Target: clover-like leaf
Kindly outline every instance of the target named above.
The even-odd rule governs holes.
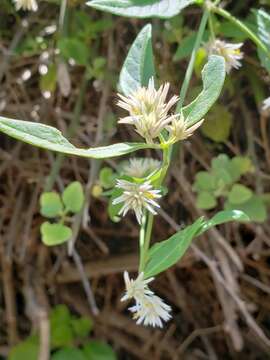
[[[63,211],[63,204],[60,197],[58,193],[54,192],[46,192],[41,195],[40,199],[41,211],[40,209],[41,214],[45,217],[52,218],[59,216]]]
[[[49,246],[53,246],[61,244],[69,240],[72,236],[72,230],[68,227],[62,224],[58,223],[52,224],[48,222],[44,222],[41,226],[41,229],[42,241],[45,245]]]
[[[64,191],[62,195],[63,202],[67,210],[73,213],[78,213],[82,209],[84,202],[84,194],[82,186],[80,182],[76,181],[67,186]]]

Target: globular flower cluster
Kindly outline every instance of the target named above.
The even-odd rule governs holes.
[[[238,69],[242,66],[240,60],[242,60],[244,55],[240,50],[240,49],[243,45],[243,43],[228,43],[224,41],[219,39],[214,39],[216,40],[210,41],[206,47],[209,54],[210,55],[216,54],[224,57],[225,61],[226,71],[228,75],[232,69],[233,68]]]
[[[16,10],[20,10],[20,9],[24,10],[33,11],[37,11],[38,7],[36,0],[13,0],[15,4]]]
[[[143,216],[144,210],[145,208],[150,212],[155,215],[156,214],[155,207],[160,207],[158,203],[155,200],[161,197],[160,190],[154,189],[150,182],[146,181],[143,183],[136,183],[125,180],[117,180],[116,187],[123,190],[123,194],[113,200],[113,205],[124,203],[119,213],[119,215],[125,216],[129,210],[134,210],[138,223],[141,224]]]
[[[128,163],[123,166],[122,170],[124,174],[131,177],[135,177],[140,178],[145,177],[149,175],[160,168],[161,164],[162,163],[158,160],[151,158],[131,158]]]
[[[131,299],[135,300],[135,305],[128,309],[133,313],[133,318],[136,320],[137,324],[142,324],[146,326],[158,327],[162,328],[163,326],[162,320],[164,322],[168,321],[171,317],[170,313],[171,311],[171,307],[165,303],[159,296],[155,295],[153,291],[149,289],[148,284],[154,280],[154,277],[144,280],[144,273],[140,273],[138,277],[134,280],[130,278],[128,272],[124,272],[124,277],[126,289],[126,294],[122,297],[121,301],[126,301]]]
[[[184,121],[183,117],[179,114],[171,114],[170,111],[173,106],[178,102],[179,98],[175,95],[167,102],[166,100],[170,86],[167,82],[156,91],[153,78],[151,78],[147,87],[141,87],[136,91],[128,96],[119,95],[120,99],[117,104],[122,108],[129,112],[129,116],[120,119],[118,123],[125,124],[130,124],[134,126],[137,133],[145,139],[147,143],[153,143],[154,139],[158,138],[165,129],[170,131],[173,130],[180,130],[180,134],[179,132],[172,131],[175,138],[168,140],[172,142],[172,140],[176,141],[185,139],[193,133],[186,123],[176,127],[178,121]]]

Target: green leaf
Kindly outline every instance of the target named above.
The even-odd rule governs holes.
[[[164,241],[154,244],[150,249],[148,254],[149,258],[145,270],[144,269],[145,279],[156,275],[164,271],[179,261],[186,251],[190,245],[193,239],[203,226],[205,222],[202,217],[196,221],[196,222],[175,234],[168,239]]]
[[[216,142],[226,142],[229,137],[232,124],[232,115],[225,106],[219,105],[217,103],[209,113],[201,128],[202,133],[207,137],[212,140]]]
[[[48,222],[44,222],[41,226],[41,229],[42,241],[45,245],[49,246],[53,246],[61,244],[69,240],[72,236],[72,230],[68,227],[64,225],[56,223],[57,224],[52,224]]]
[[[61,349],[60,350],[53,354],[54,355],[50,358],[53,360],[87,360],[83,353],[80,349],[69,347]]]
[[[105,167],[101,169],[99,175],[99,180],[101,184],[102,187],[106,189],[112,188],[115,184],[116,175],[110,167]]]
[[[11,349],[11,350],[8,356],[8,360],[25,360],[23,359],[32,360],[37,360],[38,358],[39,350],[39,346],[38,341],[36,338],[32,337],[30,338],[29,338],[25,341],[20,343]]]
[[[268,50],[269,55],[270,53],[270,35],[269,31],[270,25],[270,15],[265,11],[261,9],[256,12],[257,24],[257,29],[258,35],[260,39],[264,44]],[[258,48],[258,54],[262,64],[268,71],[270,74],[270,57],[265,54],[262,50]]]
[[[239,204],[231,204],[228,200],[225,204],[225,209],[236,209],[242,211],[247,214],[251,221],[259,222],[263,222],[267,220],[267,210],[265,205],[263,201],[259,196],[253,195],[249,200],[243,203]]]
[[[105,11],[117,15],[129,17],[145,18],[154,17],[165,18],[169,18],[174,16],[178,14],[182,9],[195,2],[195,0],[94,0],[87,2],[87,6],[88,5],[99,10]]]
[[[112,204],[113,200],[121,195],[123,191],[121,189],[117,188],[116,187],[113,191],[109,201],[108,212],[109,216],[112,221],[116,223],[120,221],[121,219],[121,217],[117,215],[123,206],[123,203],[121,203],[114,205]]]
[[[120,156],[142,149],[151,148],[150,144],[138,143],[120,143],[107,146],[87,149],[79,149],[74,146],[64,137],[60,131],[53,127],[43,124],[0,117],[0,131],[16,139],[41,148],[66,154],[89,158],[93,158],[100,159]]]
[[[116,354],[115,353],[111,347],[111,346],[107,344],[100,341],[97,341],[93,340],[89,342],[83,347],[83,351],[85,355],[87,360],[117,360]]]
[[[83,338],[89,335],[89,334],[93,327],[93,323],[91,319],[87,317],[83,317],[79,318],[72,318],[71,323],[75,336],[79,338]]]
[[[245,202],[250,199],[253,194],[253,193],[250,189],[245,186],[241,184],[234,184],[231,189],[228,195],[228,199],[231,204],[241,204]]]
[[[121,91],[126,95],[128,95],[133,92],[137,90],[141,86],[147,86],[150,78],[155,76],[155,71],[153,59],[152,42],[152,26],[149,24],[143,28],[137,36],[130,49],[127,56],[122,68],[120,75],[119,83]]]
[[[173,61],[179,61],[190,56],[194,47],[196,39],[197,34],[194,32],[187,36],[183,39],[181,41],[179,44],[175,54],[173,58]],[[206,42],[209,36],[208,32],[206,31],[203,36],[202,41],[205,42]]]
[[[62,195],[63,202],[67,210],[73,213],[78,213],[82,209],[84,202],[84,194],[82,186],[80,183],[76,181],[67,186],[64,191]]]
[[[52,310],[50,314],[51,340],[51,344],[52,348],[57,348],[72,345],[74,338],[73,331],[71,325],[72,319],[68,308],[64,305],[56,305]]]
[[[40,198],[41,211],[40,209],[41,214],[45,217],[52,218],[59,216],[63,211],[63,205],[60,197],[58,193],[54,192],[47,192],[42,194]]]
[[[60,38],[58,42],[58,46],[60,50],[61,54],[66,60],[73,59],[79,65],[87,66],[89,59],[89,49],[87,45],[82,41],[77,38]]]
[[[194,189],[198,191],[210,191],[215,189],[215,177],[210,173],[206,171],[201,171],[197,173],[195,179]]]
[[[57,73],[56,66],[57,65],[53,64],[49,66],[48,69],[47,73],[41,76],[40,81],[40,89],[43,93],[44,92],[48,91],[52,93],[54,92],[56,88],[57,78]]]
[[[190,245],[194,237],[199,236],[210,228],[217,225],[231,221],[249,221],[249,217],[241,211],[234,210],[232,211],[222,211],[218,213],[210,220],[206,221],[202,218],[200,218],[195,222],[184,229],[176,233],[167,240],[154,244],[149,251],[149,258],[144,272],[146,278],[154,276],[167,269],[179,261],[185,253]]]
[[[205,209],[205,210],[214,208],[217,204],[217,202],[215,198],[211,193],[206,191],[201,191],[203,192],[199,192],[196,203],[197,207],[201,209]]]
[[[249,157],[241,156],[235,156],[231,161],[233,169],[238,169],[238,173],[239,171],[240,175],[243,175],[249,172],[253,172],[254,171],[254,167]]]
[[[223,86],[225,78],[225,61],[223,57],[215,55],[209,57],[207,64],[204,67],[202,72],[203,90],[193,102],[183,108],[183,113],[186,120],[190,125],[194,124],[201,120],[215,102],[219,96]]]

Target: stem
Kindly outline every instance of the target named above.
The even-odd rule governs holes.
[[[236,18],[227,11],[219,7],[215,6],[211,6],[209,10],[225,18],[235,25],[245,33],[246,33],[249,38],[270,58],[270,53],[265,45],[253,31],[248,28],[245,24]]]
[[[141,253],[140,258],[139,273],[143,272],[146,264],[148,252],[150,244],[151,237],[153,225],[154,216],[153,214],[148,212],[146,228],[144,234],[143,242],[141,244]]]
[[[176,112],[179,112],[182,107],[184,103],[189,85],[192,75],[197,52],[201,43],[202,39],[206,26],[209,15],[209,11],[208,9],[204,9],[203,15],[200,24],[194,47],[192,53],[188,66],[183,83],[181,88],[179,101],[177,105]]]
[[[215,40],[215,33],[213,21],[213,16],[211,13],[209,14],[208,23],[210,32],[211,40]]]

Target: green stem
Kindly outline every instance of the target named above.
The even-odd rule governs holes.
[[[246,33],[249,38],[270,58],[270,53],[265,45],[253,31],[248,28],[245,24],[238,19],[236,18],[227,11],[219,7],[215,6],[211,6],[209,10],[225,18],[235,25],[245,33]]]
[[[201,43],[202,39],[206,26],[209,15],[209,10],[205,8],[204,11],[200,24],[194,47],[192,53],[188,66],[183,83],[181,89],[179,103],[178,101],[176,112],[179,112],[183,105],[186,97],[187,91],[189,86],[193,71],[197,52]]]
[[[150,245],[151,236],[152,232],[154,216],[152,213],[148,212],[146,227],[146,228],[143,235],[144,235],[141,245],[140,259],[139,272],[140,273],[144,271],[147,260],[148,252]]]
[[[213,21],[213,16],[211,13],[209,15],[208,22],[211,38],[211,40],[215,40],[215,33]]]

